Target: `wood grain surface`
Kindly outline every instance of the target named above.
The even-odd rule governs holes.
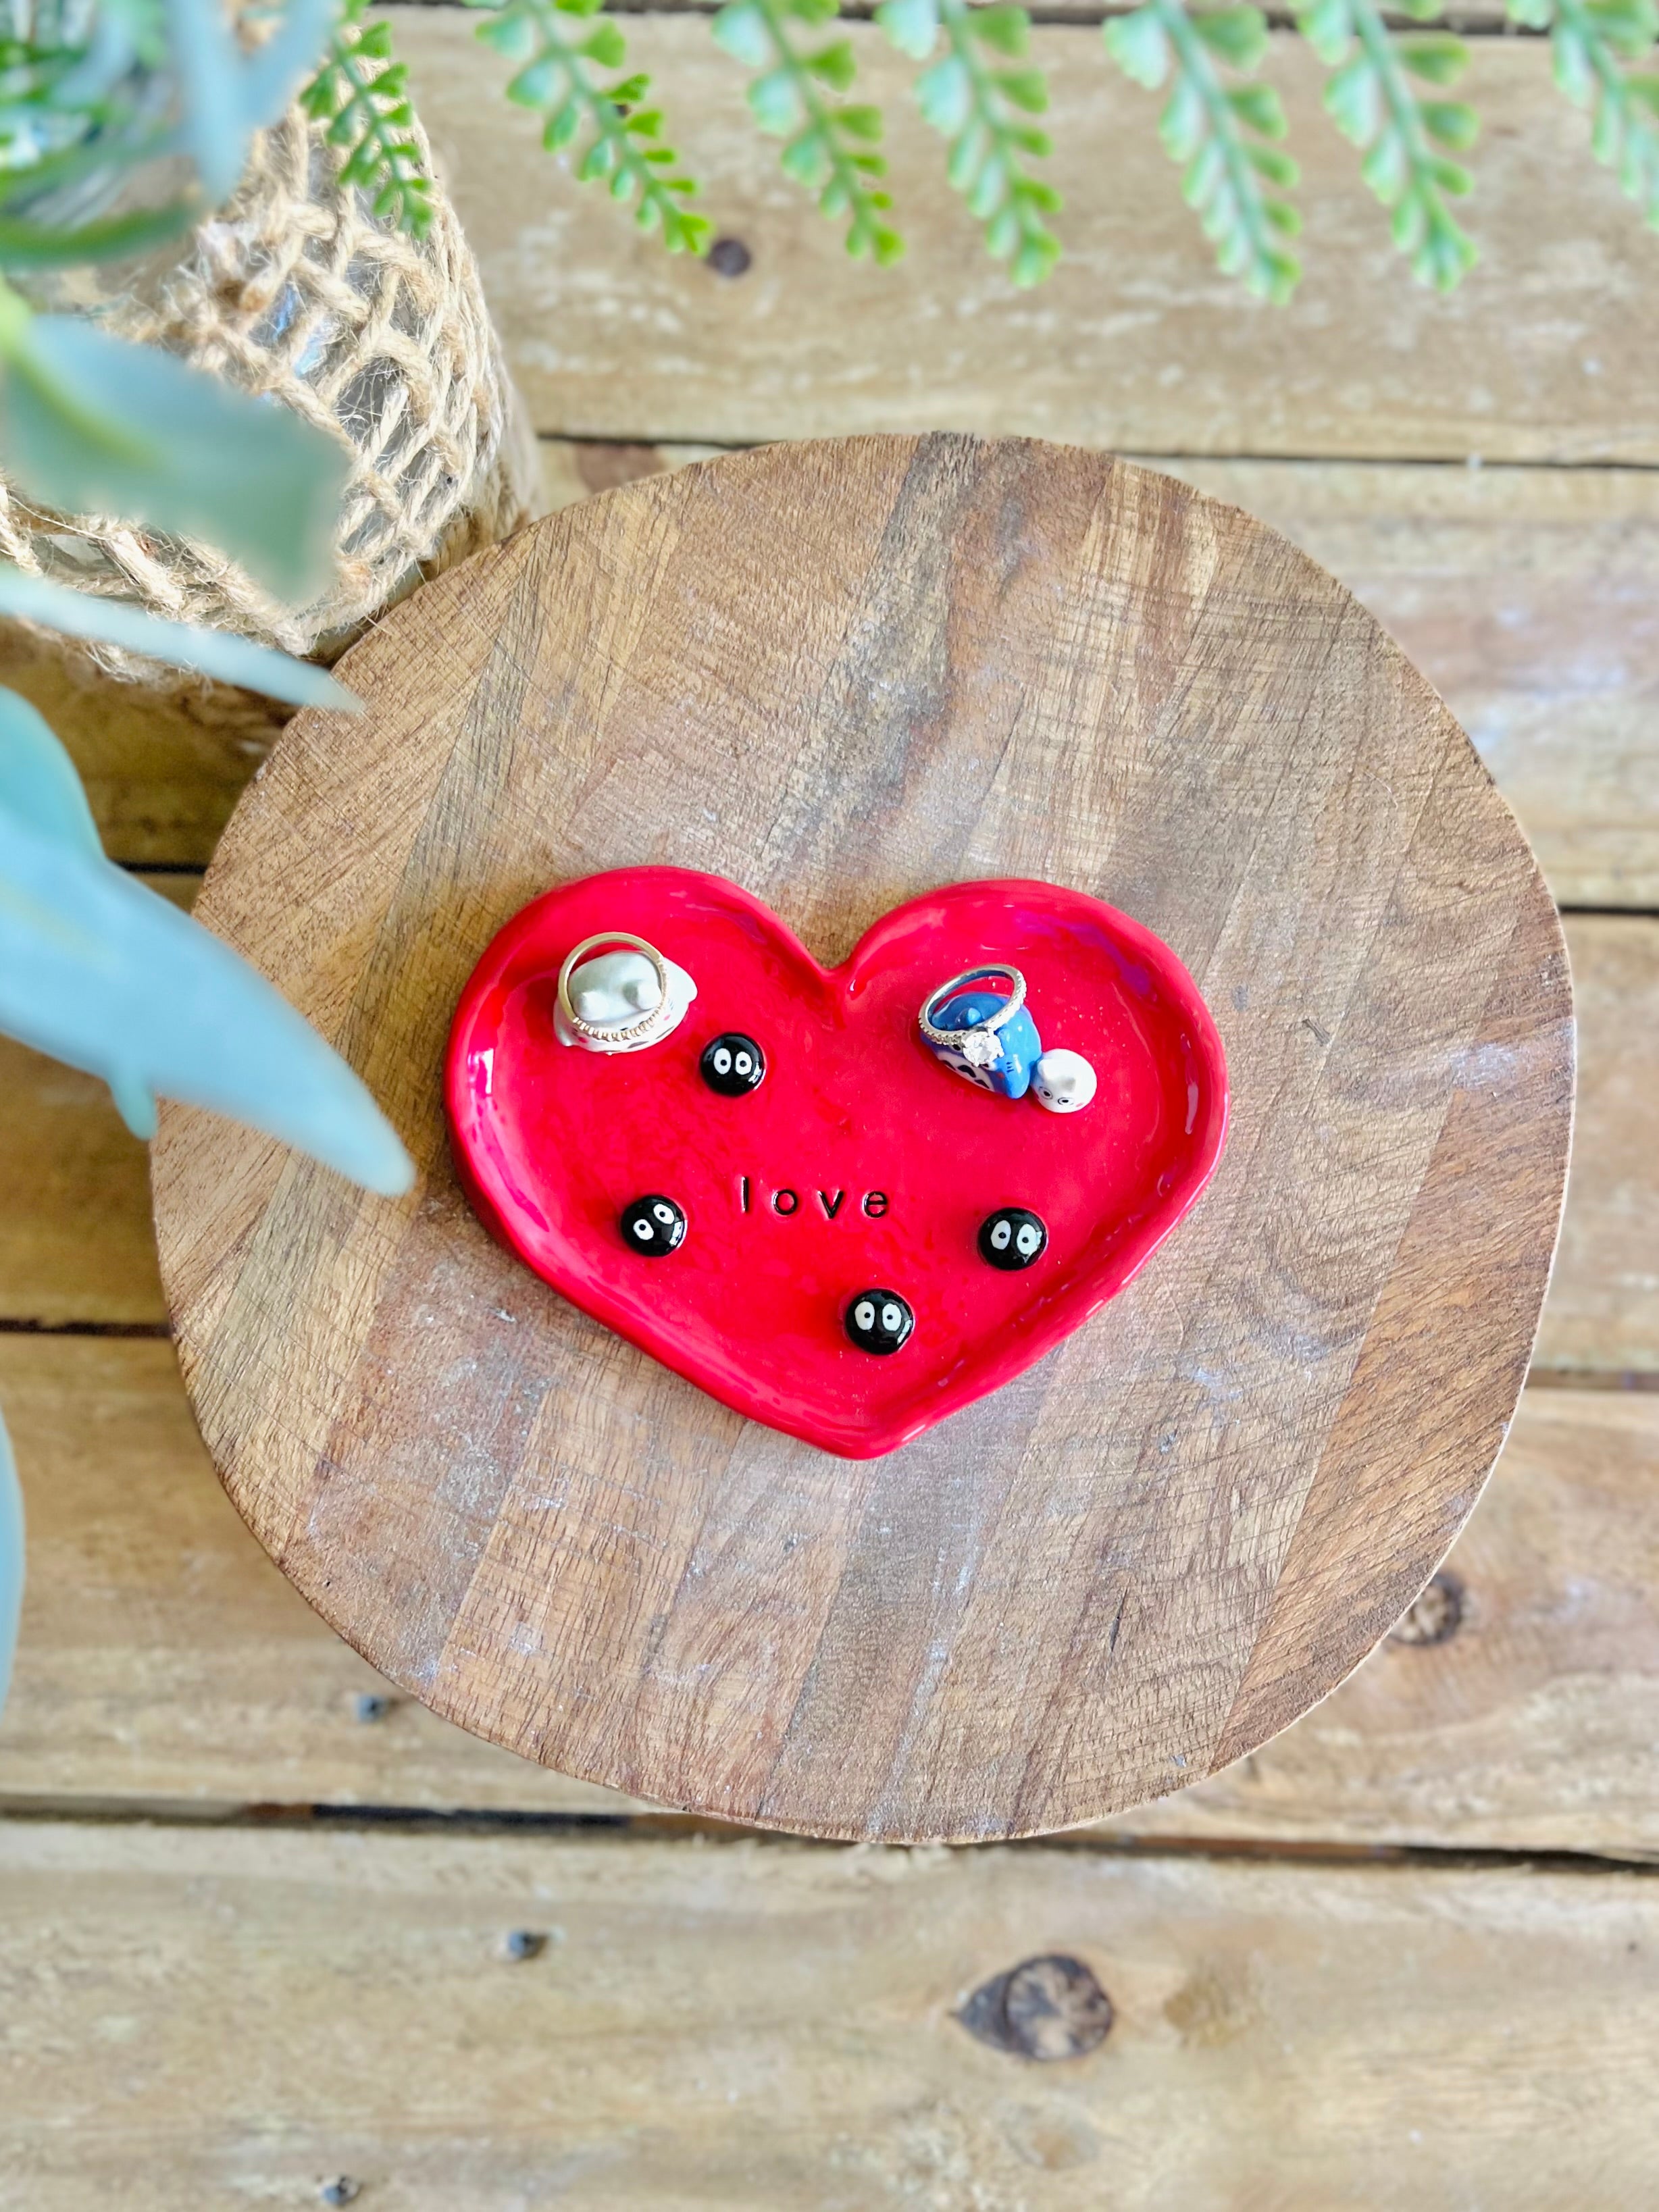
[[[483,277],[512,370],[542,434],[722,441],[939,428],[1034,434],[1129,452],[1648,463],[1659,459],[1659,387],[1646,370],[1659,337],[1659,243],[1589,153],[1590,122],[1553,88],[1547,40],[1480,40],[1458,89],[1481,113],[1475,195],[1458,210],[1481,246],[1482,263],[1449,299],[1419,288],[1389,240],[1388,219],[1322,103],[1328,74],[1298,34],[1275,33],[1263,74],[1282,94],[1302,180],[1304,284],[1287,309],[1252,301],[1219,272],[1157,134],[1160,97],[1126,81],[1086,26],[1038,27],[1031,58],[1049,73],[1054,158],[1041,167],[1063,195],[1065,259],[1039,292],[1020,293],[984,254],[976,225],[946,179],[945,149],[910,95],[915,70],[872,24],[847,25],[866,95],[883,102],[897,221],[909,249],[896,271],[848,260],[838,229],[787,177],[744,105],[747,79],[695,16],[645,14],[628,24],[630,64],[653,73],[678,148],[707,187],[702,204],[752,257],[736,280],[689,256],[670,258],[599,193],[582,191],[540,151],[537,118],[503,106],[503,70],[462,9],[400,9],[394,35]]]
[[[1559,903],[1638,908],[1659,905],[1659,477],[1646,471],[1293,460],[1127,454],[1167,472],[1271,524],[1350,587],[1444,696],[1520,818]],[[574,441],[544,439],[542,498],[547,511],[659,471],[708,457],[710,447]]]
[[[0,1729],[0,1800],[14,1810],[68,1803],[228,1814],[250,1805],[352,1805],[616,1817],[639,1811],[638,1802],[542,1768],[465,1734],[387,1682],[331,1632],[265,1558],[215,1482],[165,1343],[0,1336],[0,1395],[17,1449],[30,1530],[30,1574],[17,1677]],[[1659,1776],[1631,1747],[1659,1739],[1659,1395],[1534,1389],[1525,1391],[1492,1482],[1445,1565],[1459,1595],[1449,1632],[1431,1644],[1387,1639],[1345,1685],[1272,1743],[1197,1786],[1119,1817],[1114,1828],[1135,1835],[1659,1857]]]
[[[341,1042],[389,1105],[424,1173],[415,1196],[392,1206],[195,1115],[169,1113],[155,1158],[162,1268],[198,1420],[235,1502],[301,1589],[379,1667],[447,1717],[567,1771],[675,1805],[816,1832],[909,1838],[1026,1832],[1100,1816],[1194,1779],[1264,1741],[1340,1681],[1402,1610],[1471,1510],[1520,1388],[1556,1230],[1570,1115],[1572,1030],[1559,927],[1525,843],[1449,715],[1349,595],[1269,531],[1162,477],[1078,452],[942,438],[797,447],[720,460],[569,509],[398,609],[351,657],[364,716],[300,716],[236,813],[199,908]],[[1024,1381],[884,1461],[854,1468],[744,1424],[568,1309],[491,1246],[453,1189],[434,1078],[454,994],[495,927],[550,880],[644,859],[728,869],[832,959],[884,908],[931,882],[978,872],[1040,874],[1109,894],[1175,945],[1222,1021],[1236,1093],[1234,1137],[1206,1204],[1125,1295]]]
[[[1559,2212],[1583,2204],[1641,2212],[1652,2202],[1655,2048],[1659,2040],[1659,1884],[1638,1875],[1124,1856],[1080,1846],[877,1853],[772,1843],[258,1831],[18,1823],[0,1826],[0,2166],[30,2212],[223,2212],[316,2205],[331,2182],[355,2186],[362,2212],[512,2212],[551,2203],[578,2212]],[[1051,2015],[1000,2048],[965,2027],[977,1990],[1043,1956],[1073,1960],[1110,2003],[1110,2027],[1094,2045]]]

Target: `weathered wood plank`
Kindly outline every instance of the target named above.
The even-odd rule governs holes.
[[[1041,28],[1033,48],[1054,83],[1052,178],[1064,194],[1067,258],[1042,292],[1018,295],[981,253],[972,220],[946,183],[942,149],[908,100],[908,67],[871,25],[848,26],[869,92],[887,105],[897,215],[911,252],[897,274],[848,262],[836,230],[784,177],[744,106],[744,77],[694,17],[644,15],[629,25],[632,57],[655,73],[674,141],[706,183],[708,211],[753,257],[740,278],[665,255],[599,193],[581,191],[538,153],[536,119],[503,108],[501,64],[479,46],[462,10],[403,10],[396,25],[420,106],[479,260],[512,365],[543,433],[735,441],[878,428],[1022,431],[1126,451],[1584,460],[1659,459],[1659,394],[1645,368],[1659,337],[1659,246],[1589,155],[1587,121],[1553,90],[1541,41],[1482,40],[1462,87],[1485,116],[1469,220],[1485,249],[1482,265],[1449,302],[1419,288],[1388,242],[1387,217],[1360,182],[1356,155],[1321,110],[1324,72],[1299,38],[1277,35],[1267,73],[1283,91],[1304,178],[1306,281],[1289,309],[1260,307],[1218,274],[1156,135],[1158,100],[1121,78],[1090,27]]]
[[[125,1130],[102,1083],[0,1036],[0,1320],[54,1327],[83,1323],[160,1323],[166,1318],[156,1267],[147,1177],[147,1148]],[[182,906],[189,906],[199,877],[149,876],[150,886]]]
[[[1581,1038],[1572,1177],[1577,1184],[1577,1203],[1569,1199],[1552,1286],[1535,1352],[1536,1370],[1587,1376],[1659,1376],[1659,968],[1653,924],[1628,917],[1580,916],[1568,932]]]
[[[1522,820],[1561,905],[1659,907],[1659,476],[1645,471],[1188,459],[1155,455],[1140,458],[1269,521],[1352,588],[1447,699]],[[653,471],[708,456],[708,447],[587,444],[544,440],[543,499],[549,510]]]
[[[316,1618],[260,1552],[213,1480],[165,1344],[0,1338],[0,1398],[16,1439],[31,1526],[31,1577],[16,1683],[0,1733],[0,1796],[13,1802],[96,1798],[229,1804],[261,1801],[615,1813],[630,1802],[482,1744],[394,1692]],[[1386,1644],[1332,1698],[1261,1751],[1201,1785],[1118,1822],[1124,1832],[1193,1836],[1659,1854],[1659,1778],[1633,1748],[1659,1735],[1659,1398],[1533,1389],[1526,1394],[1499,1471],[1448,1566],[1463,1589],[1462,1620],[1449,1641],[1430,1648]]]
[[[1270,2203],[1277,2212],[1552,2212],[1583,2202],[1634,2209],[1650,2202],[1659,2009],[1659,1882],[1638,1875],[1247,1863],[1046,1849],[872,1854],[769,1844],[198,1831],[30,1823],[0,1826],[0,1983],[7,2019],[0,2163],[31,2212],[310,2204],[332,2179],[398,2212],[495,2212],[551,2200],[580,2212],[912,2212],[918,2207],[1216,2212]],[[1110,2031],[1091,2048],[1045,2064],[976,2039],[956,2016],[986,1982],[1044,1954],[1077,1960],[1110,2001]],[[1036,2024],[1059,2051],[1090,2039],[1053,2015]],[[506,1939],[517,1929],[548,1938],[538,1954],[514,1961]]]
[[[1127,1817],[1136,1832],[1305,1840],[1314,1838],[1659,1856],[1659,1776],[1646,1747],[1659,1741],[1659,1407],[1655,1395],[1532,1388],[1528,1389],[1493,1480],[1444,1568],[1455,1625],[1444,1643],[1386,1642],[1333,1697],[1263,1749],[1184,1795]]]
[[[0,1724],[0,1796],[482,1805],[612,1810],[607,1793],[552,1777],[475,1740],[399,1695],[323,1625],[261,1552],[219,1489],[193,1424],[167,1342],[0,1336],[0,1395],[24,1483],[30,1546],[26,1622],[14,1692]],[[362,1718],[362,1698],[387,1698]]]
[[[75,760],[110,857],[131,866],[204,866],[245,783],[289,716],[289,708],[227,687],[171,694],[110,679],[69,662],[9,623],[0,623],[0,683],[23,694],[43,713]]]

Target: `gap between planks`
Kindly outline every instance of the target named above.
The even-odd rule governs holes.
[[[1467,6],[1449,6],[1436,15],[1432,28],[1468,37],[1501,37],[1524,40],[1548,35],[1511,21],[1504,0],[1470,0]],[[1132,11],[1141,0],[1037,0],[1024,9],[1034,27],[1093,27]],[[678,15],[713,19],[725,0],[609,0],[607,13],[623,16]],[[395,14],[407,9],[461,10],[477,0],[380,0],[380,12]],[[843,21],[864,22],[872,20],[878,0],[840,0],[839,12]],[[1267,5],[1261,10],[1270,30],[1293,31],[1298,27],[1296,15],[1288,7]],[[1381,12],[1389,27],[1407,33],[1423,29],[1421,19],[1385,6]]]
[[[1070,1851],[1104,1858],[1259,1863],[1287,1862],[1331,1868],[1415,1868],[1437,1871],[1531,1870],[1562,1875],[1659,1876],[1659,1847],[1653,1852],[1390,1843],[1346,1843],[1334,1838],[1282,1838],[1203,1834],[1109,1832],[1088,1826],[1018,1838],[923,1845],[851,1843],[757,1829],[710,1817],[652,1810],[605,1812],[514,1810],[481,1806],[424,1807],[386,1803],[277,1802],[9,1796],[0,1791],[0,1823],[44,1825],[68,1821],[91,1826],[424,1836],[532,1837],[653,1844],[693,1838],[712,1845],[750,1844],[825,1853],[947,1850],[963,1853]]]

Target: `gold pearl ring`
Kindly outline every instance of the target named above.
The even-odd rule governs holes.
[[[556,1000],[558,1011],[574,1034],[611,1047],[649,1042],[671,1026],[667,966],[661,954],[643,939],[628,933],[610,930],[592,935],[575,946],[562,963],[557,981]],[[657,1006],[629,1024],[594,1024],[577,1015],[569,1000],[568,981],[579,962],[600,947],[629,947],[641,952],[650,963],[661,993]]]

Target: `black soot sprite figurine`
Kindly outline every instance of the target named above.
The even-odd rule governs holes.
[[[859,1292],[847,1309],[845,1322],[846,1333],[854,1346],[875,1355],[889,1355],[901,1349],[913,1333],[915,1315],[907,1301],[890,1289],[875,1287]]]
[[[635,1251],[647,1257],[664,1256],[681,1245],[687,1232],[687,1215],[676,1201],[660,1194],[647,1194],[635,1200],[622,1212],[620,1228],[624,1243]]]
[[[733,1097],[744,1096],[757,1088],[764,1077],[767,1064],[761,1046],[753,1039],[738,1031],[720,1034],[704,1048],[699,1064],[704,1084],[719,1095]]]
[[[1030,1267],[1042,1256],[1048,1239],[1045,1224],[1036,1213],[1024,1207],[1004,1206],[987,1217],[978,1231],[978,1247],[983,1259],[997,1269],[1012,1272]]]

